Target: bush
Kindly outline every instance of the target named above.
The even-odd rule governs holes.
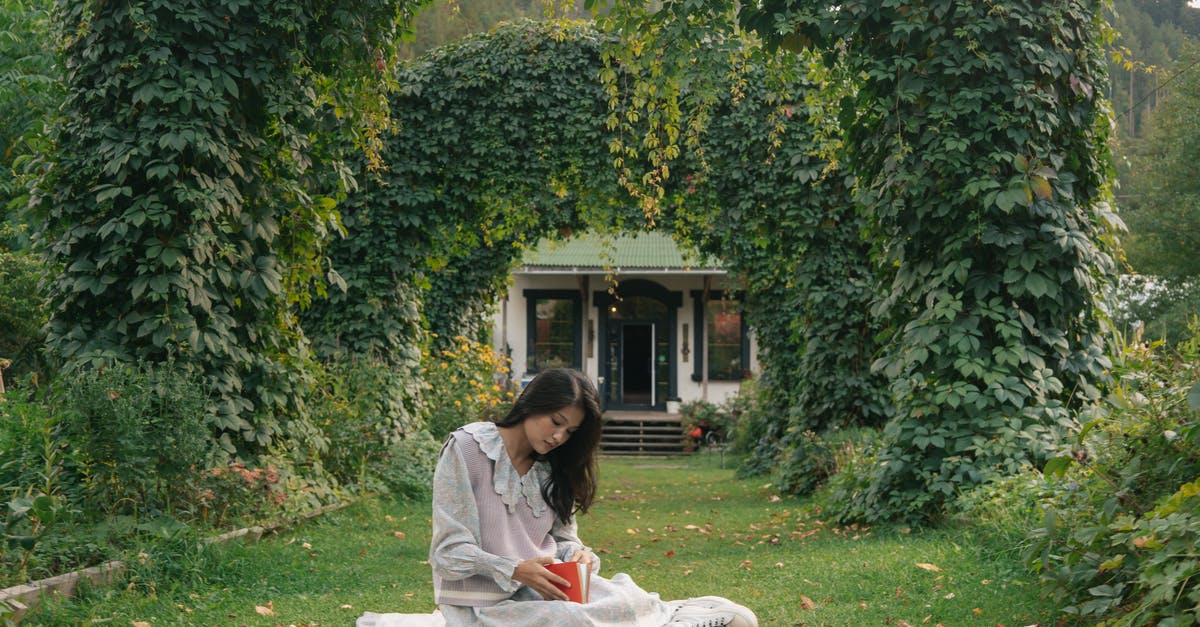
[[[507,359],[498,355],[489,345],[458,336],[453,344],[447,348],[426,352],[423,356],[421,379],[430,382],[430,388],[426,397],[427,429],[433,438],[440,441],[457,428],[471,422],[494,417],[507,409],[515,398],[514,390],[502,382],[507,381],[509,370]]]
[[[155,366],[128,366],[108,368],[97,371],[77,371],[64,376],[57,386],[50,407],[58,416],[56,428],[72,450],[72,470],[78,475],[85,492],[85,507],[89,511],[107,514],[168,512],[180,504],[175,499],[180,485],[199,468],[205,468],[217,450],[210,436],[211,411],[208,395],[199,378],[168,363]]]
[[[441,448],[441,442],[422,430],[396,442],[388,449],[386,455],[372,464],[372,474],[380,479],[383,488],[391,494],[404,498],[418,499],[428,497],[432,492],[432,479]]]
[[[1091,624],[1113,621],[1131,625],[1191,625],[1200,619],[1200,498],[1200,383],[1200,328],[1192,326],[1190,338],[1173,351],[1161,344],[1145,345],[1137,337],[1119,353],[1113,370],[1117,377],[1101,412],[1085,426],[1075,447],[1047,463],[1047,473],[1072,481],[1079,489],[1052,502],[1029,556],[1030,565],[1040,570],[1042,580],[1068,617]]]
[[[41,351],[45,338],[43,327],[49,316],[48,298],[40,283],[42,277],[52,275],[52,268],[31,251],[9,251],[0,241],[0,374],[3,378],[3,388],[11,388],[16,379],[35,373],[44,373],[45,365]],[[0,221],[0,239],[7,226]]]
[[[866,496],[880,469],[878,458],[882,440],[880,432],[871,428],[847,432],[853,435],[842,440],[840,444],[832,447],[837,470],[829,478],[822,490],[816,495],[824,510],[840,523],[851,523],[863,520],[867,512]]]
[[[379,361],[358,360],[346,362],[335,362],[327,364],[313,400],[310,404],[314,422],[321,430],[326,443],[321,458],[325,467],[341,485],[354,485],[366,482],[368,466],[386,457],[388,448],[407,434],[419,431],[421,424],[421,410],[422,384],[413,373],[399,372],[392,366]]]
[[[854,463],[864,442],[873,442],[879,438],[878,430],[870,428],[833,429],[821,434],[791,426],[780,441],[778,462],[773,469],[772,474],[776,488],[785,494],[804,495],[812,493],[834,476],[842,472],[846,466]]]
[[[71,524],[76,517],[75,503],[79,502],[81,491],[62,470],[67,448],[56,436],[54,422],[44,405],[20,400],[13,395],[0,395],[0,588],[85,563],[102,552],[95,544],[73,536]]]

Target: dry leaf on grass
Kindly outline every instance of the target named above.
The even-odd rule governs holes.
[[[274,616],[275,614],[273,607],[273,601],[268,601],[265,606],[255,606],[255,610],[259,615],[266,616]]]
[[[808,610],[812,610],[816,608],[815,604],[812,599],[802,594],[800,596],[800,605],[801,609]]]
[[[941,572],[942,569],[937,566],[933,564],[925,563],[916,563],[916,566],[925,570],[932,572]]]

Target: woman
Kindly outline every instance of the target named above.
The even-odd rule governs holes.
[[[509,627],[516,625],[578,626],[605,625],[660,627],[667,625],[756,627],[757,621],[752,611],[716,596],[667,603],[639,587],[622,572],[609,579],[598,577],[599,558],[578,539],[574,512],[586,513],[596,493],[596,453],[600,438],[601,420],[597,390],[583,374],[571,369],[552,369],[541,372],[529,383],[506,416],[496,423],[481,422],[463,426],[448,438],[435,471],[433,503],[433,534],[430,553],[435,593],[445,624]],[[592,569],[589,601],[583,604],[566,601],[566,594],[556,586],[568,583],[543,566],[554,561],[580,561]],[[358,625],[403,625],[401,615],[363,615]]]

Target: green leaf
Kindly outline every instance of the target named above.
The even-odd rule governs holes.
[[[1187,397],[1188,404],[1191,409],[1200,411],[1200,383],[1196,383],[1190,390]]]
[[[1069,456],[1059,456],[1051,458],[1047,461],[1043,469],[1043,474],[1049,476],[1053,476],[1058,478],[1062,478],[1073,463],[1073,459]]]

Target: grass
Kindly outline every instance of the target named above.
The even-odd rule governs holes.
[[[580,518],[580,536],[600,553],[605,575],[626,571],[642,587],[668,599],[713,594],[729,597],[757,611],[762,625],[1047,625],[1054,611],[1012,555],[971,529],[919,531],[833,526],[822,521],[809,501],[775,497],[763,479],[737,480],[713,453],[664,460],[607,458],[602,461],[600,498],[590,513]],[[434,608],[428,563],[429,504],[368,499],[256,544],[205,552],[201,577],[185,585],[143,576],[126,588],[85,590],[77,600],[48,603],[31,614],[24,624],[209,625],[349,625],[362,611],[429,612]],[[146,574],[162,571],[143,564]]]

